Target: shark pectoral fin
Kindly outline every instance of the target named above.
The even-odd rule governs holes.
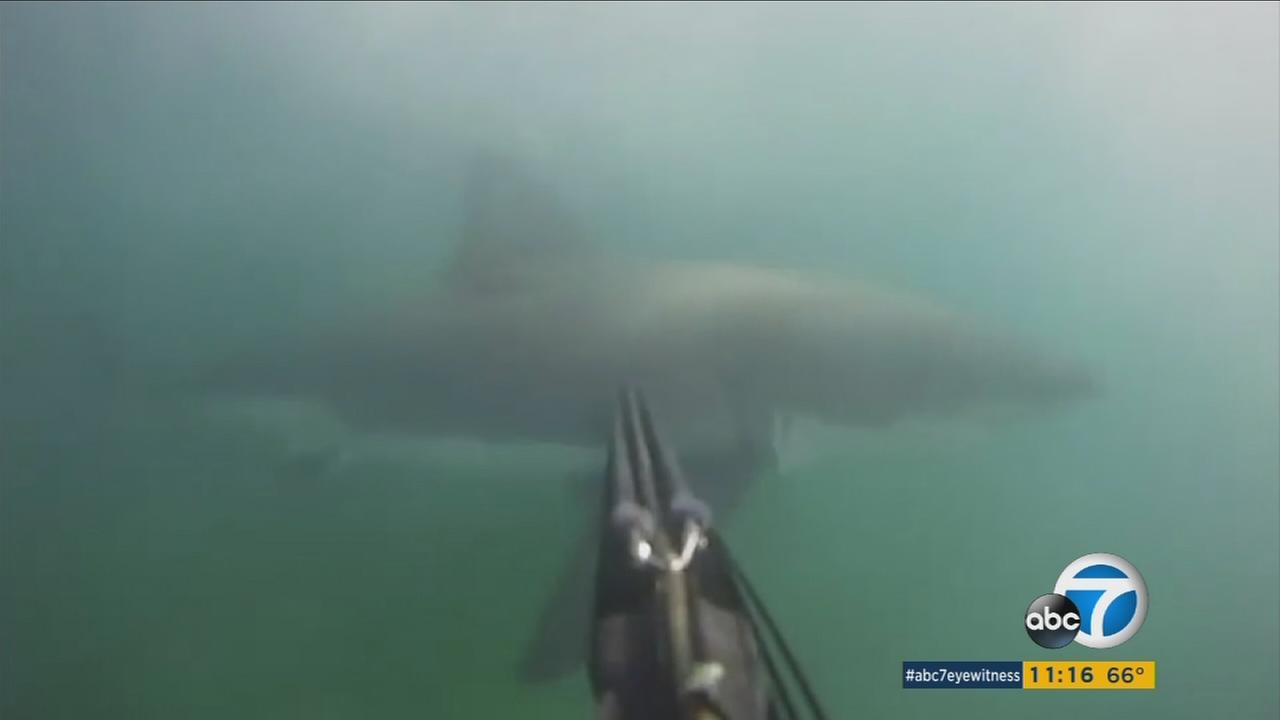
[[[778,466],[778,455],[775,441],[777,437],[777,424],[775,412],[771,409],[743,399],[748,396],[744,393],[737,393],[730,391],[728,395],[728,404],[732,412],[735,434],[735,441],[737,456],[734,463],[758,469],[776,470]]]
[[[576,671],[584,665],[587,654],[588,628],[590,622],[593,580],[595,567],[595,537],[585,537],[576,546],[568,564],[561,573],[540,615],[520,661],[519,672],[521,679],[531,682],[544,682],[553,681]]]
[[[586,519],[565,565],[545,601],[532,634],[528,640],[519,664],[519,678],[531,682],[553,681],[577,670],[585,664],[594,588],[597,550],[602,532],[596,515],[603,500],[603,480],[597,471],[572,472],[567,479],[567,487],[572,496],[570,503],[571,510],[585,515]]]

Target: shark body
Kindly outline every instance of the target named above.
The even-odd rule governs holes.
[[[639,263],[607,257],[584,243],[570,217],[547,187],[498,162],[479,169],[468,187],[468,216],[453,272],[417,300],[363,313],[356,321],[300,331],[272,347],[234,356],[206,377],[206,386],[234,393],[298,397],[325,402],[352,427],[470,437],[492,441],[538,441],[602,447],[607,440],[618,387],[625,383],[643,388],[684,461],[693,487],[719,513],[731,509],[756,471],[774,462],[774,430],[784,418],[807,417],[838,426],[873,426],[916,415],[949,415],[987,404],[1046,407],[1084,394],[1093,386],[1089,375],[925,299],[829,277],[727,263]],[[529,677],[552,677],[581,659],[580,639],[589,563],[578,561],[545,613],[524,667]]]
[[[352,426],[479,438],[603,445],[618,386],[625,383],[643,387],[684,453],[707,456],[748,451],[767,459],[778,420],[806,416],[834,425],[883,425],[906,416],[952,414],[984,404],[1050,405],[1088,392],[1093,382],[1083,370],[1048,358],[961,315],[917,297],[830,277],[728,263],[647,263],[608,258],[583,241],[568,214],[548,190],[510,167],[489,163],[471,179],[468,220],[454,271],[423,296],[325,327],[302,329],[271,346],[232,356],[204,378],[205,386],[232,393],[303,397],[327,403]]]

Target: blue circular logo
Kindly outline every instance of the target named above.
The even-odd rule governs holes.
[[[1079,610],[1080,626],[1074,641],[1086,647],[1103,649],[1118,646],[1133,636],[1145,620],[1148,602],[1146,585],[1141,575],[1132,564],[1117,555],[1105,553],[1093,553],[1077,559],[1068,565],[1059,576],[1054,592],[1070,599]]]

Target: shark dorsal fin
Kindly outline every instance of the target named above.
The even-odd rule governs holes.
[[[455,273],[458,281],[470,287],[486,290],[500,290],[517,285],[532,267],[563,261],[568,254],[579,254],[585,249],[580,229],[550,185],[532,176],[510,159],[485,154],[474,162],[465,188],[462,236],[455,260]]]

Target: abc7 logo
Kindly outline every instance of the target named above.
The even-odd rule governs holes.
[[[1135,634],[1144,621],[1147,608],[1147,590],[1142,576],[1132,564],[1115,554],[1095,553],[1076,559],[1060,574],[1054,592],[1037,597],[1027,609],[1024,620],[1026,631],[1032,640],[1043,647],[1054,649],[1064,647],[1073,641],[1090,648],[1108,648],[1120,645]]]

